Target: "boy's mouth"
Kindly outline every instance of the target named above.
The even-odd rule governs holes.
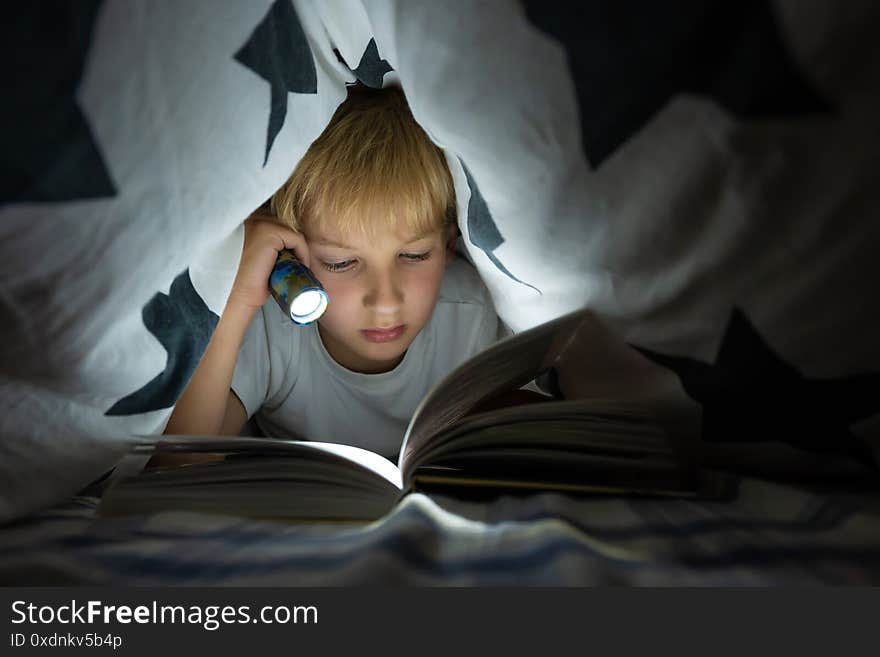
[[[380,343],[389,342],[400,338],[404,333],[406,329],[406,325],[401,325],[386,329],[363,329],[361,332],[365,339],[371,342]]]

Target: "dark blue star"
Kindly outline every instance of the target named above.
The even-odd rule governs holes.
[[[362,56],[359,64],[353,71],[360,82],[367,86],[374,88],[382,88],[384,75],[393,69],[387,61],[379,58],[378,49],[375,40],[371,38]]]
[[[708,96],[742,118],[800,116],[831,111],[829,103],[819,96],[798,72],[782,40],[772,7],[766,0],[742,0],[738,2],[707,2],[703,0],[676,0],[672,2],[590,0],[576,3],[548,3],[541,0],[524,0],[528,18],[536,27],[562,43],[566,52],[580,110],[583,149],[591,165],[596,167],[649,121],[675,94],[690,93]]]
[[[880,373],[864,373],[842,378],[823,380],[807,379],[796,369],[779,358],[761,337],[739,309],[734,308],[714,366],[689,358],[665,355],[638,347],[639,351],[655,362],[674,371],[678,376],[687,394],[703,406],[702,433],[704,440],[710,442],[755,442],[777,440],[809,451],[846,453],[865,463],[874,463],[871,451],[864,442],[851,432],[850,425],[880,412]]]
[[[142,315],[145,327],[158,339],[168,353],[165,369],[142,388],[120,400],[107,411],[105,415],[112,416],[140,414],[173,406],[185,388],[197,366],[220,318],[209,309],[192,285],[188,269],[173,280],[169,296],[158,292],[143,308]]]
[[[77,102],[76,93],[83,74],[94,25],[101,3],[95,0],[72,3],[61,0],[42,0],[24,3],[6,3],[0,21],[0,38],[7,50],[6,57],[0,58],[5,91],[3,101],[0,105],[0,123],[5,129],[0,169],[0,203],[55,202],[115,196],[116,190],[86,118]]]
[[[272,145],[286,118],[288,92],[317,94],[317,82],[316,71],[309,44],[290,0],[275,0],[266,16],[255,29],[247,42],[235,55],[235,59],[267,81],[270,85],[271,99],[266,148],[263,166],[267,163]]]
[[[463,161],[459,160],[465,173],[470,192],[467,221],[469,238],[472,243],[483,251],[496,267],[511,279],[535,290],[538,294],[542,294],[540,290],[522,281],[514,276],[495,255],[494,251],[505,241],[497,227],[485,201],[481,194],[477,185]]]

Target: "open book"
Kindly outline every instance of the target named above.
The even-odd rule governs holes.
[[[668,393],[677,385],[674,375],[654,366],[605,327],[592,313],[584,309],[507,338],[463,363],[430,391],[417,408],[405,434],[397,465],[381,456],[353,446],[306,441],[234,437],[162,437],[161,442],[139,446],[140,453],[219,454],[226,457],[215,461],[148,470],[118,482],[104,494],[99,512],[108,515],[168,509],[210,511],[262,517],[338,520],[370,520],[387,514],[402,496],[412,491],[470,493],[525,490],[652,495],[699,495],[701,474],[688,457],[687,427],[681,425]],[[549,395],[521,389],[535,379],[548,381]]]

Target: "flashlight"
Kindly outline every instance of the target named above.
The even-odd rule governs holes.
[[[299,261],[291,250],[281,250],[268,282],[269,291],[284,312],[297,324],[308,324],[318,319],[325,311],[329,300],[325,290],[309,268]]]

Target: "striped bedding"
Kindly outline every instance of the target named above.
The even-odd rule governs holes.
[[[168,512],[122,518],[96,518],[97,497],[80,497],[0,529],[0,583],[40,585],[48,584],[265,586],[388,585],[447,586],[525,585],[578,586],[607,585],[664,586],[843,585],[880,583],[880,519],[877,502],[867,497],[831,497],[752,479],[730,478],[730,498],[722,502],[635,498],[573,498],[555,494],[498,498],[489,503],[478,504],[411,494],[386,519],[365,525],[299,525],[203,514]]]

